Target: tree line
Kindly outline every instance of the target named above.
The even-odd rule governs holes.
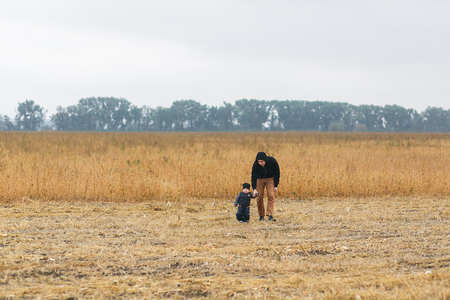
[[[423,112],[394,105],[379,106],[373,105],[353,105],[341,102],[288,100],[284,101],[272,100],[272,101],[248,99],[237,100],[234,104],[224,102],[222,106],[207,106],[193,100],[184,100],[174,101],[170,107],[137,107],[126,99],[110,97],[82,98],[77,104],[66,107],[57,107],[56,113],[50,116],[51,125],[44,126],[46,110],[31,100],[19,103],[13,121],[7,116],[0,116],[0,130],[5,131],[17,130],[22,131],[50,130],[63,131],[237,131],[361,131],[384,132],[450,132],[450,110],[436,107],[429,107]]]

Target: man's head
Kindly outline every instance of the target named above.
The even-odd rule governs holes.
[[[257,163],[261,166],[265,166],[267,160],[267,156],[265,152],[258,152],[256,158]]]

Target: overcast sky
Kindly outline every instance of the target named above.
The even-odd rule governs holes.
[[[30,99],[48,110],[48,115],[54,114],[56,107],[76,104],[80,98],[109,96],[125,98],[137,106],[170,106],[174,100],[192,99],[204,104],[217,106],[243,98],[265,100],[318,100],[378,105],[395,104],[423,111],[428,105],[450,109],[450,1],[428,0],[386,1],[266,0],[131,0],[125,1],[107,0],[58,0],[0,1],[0,114],[14,115],[18,103]]]

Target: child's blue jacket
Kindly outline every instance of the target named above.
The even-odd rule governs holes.
[[[243,207],[247,207],[251,205],[250,204],[251,198],[255,198],[252,193],[248,192],[250,193],[245,194],[244,192],[240,192],[237,197],[234,203],[235,206],[239,205]]]

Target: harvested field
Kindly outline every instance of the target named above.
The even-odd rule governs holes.
[[[447,199],[411,197],[380,197],[361,199],[276,200],[276,222],[258,222],[254,202],[251,209],[251,223],[240,224],[235,221],[233,200],[203,199],[182,199],[170,202],[120,203],[53,202],[37,201],[24,198],[20,201],[0,205],[0,299],[27,298],[57,299],[140,298],[250,298],[273,299],[287,298],[338,299],[448,299],[450,295],[450,256],[449,251],[450,205]]]

